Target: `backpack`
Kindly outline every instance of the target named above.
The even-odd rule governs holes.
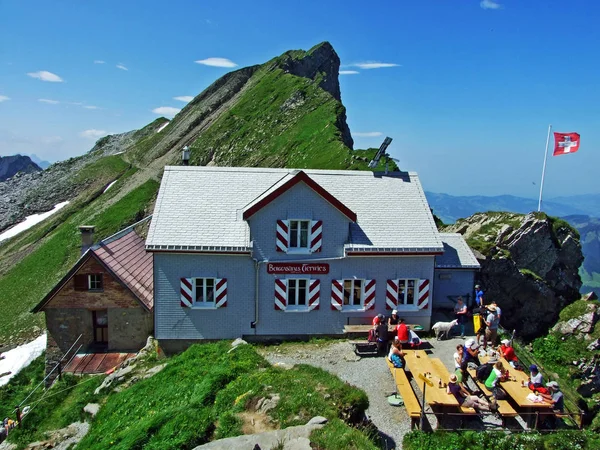
[[[377,341],[377,337],[375,329],[370,329],[369,331],[368,338],[368,342],[375,342]]]
[[[477,380],[481,382],[485,382],[487,380],[491,373],[493,369],[493,365],[491,364],[484,364],[480,366],[479,366],[476,371],[476,376]]]

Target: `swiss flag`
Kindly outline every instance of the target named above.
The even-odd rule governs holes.
[[[562,133],[554,132],[555,142],[554,152],[553,155],[555,156],[578,152],[580,144],[580,135],[577,133]]]

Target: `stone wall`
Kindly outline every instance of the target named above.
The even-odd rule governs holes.
[[[140,306],[136,308],[127,308],[123,309],[117,308],[108,309],[108,351],[137,351],[144,346],[149,335],[153,334],[154,323],[152,314]]]

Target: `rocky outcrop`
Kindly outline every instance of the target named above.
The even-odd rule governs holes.
[[[478,213],[443,230],[462,233],[469,244],[482,253],[480,280],[484,288],[486,301],[495,301],[502,309],[502,325],[508,329],[515,329],[522,338],[531,339],[545,334],[551,326],[555,324],[562,308],[580,298],[579,291],[581,284],[578,270],[583,260],[578,233],[565,222],[548,217],[544,214]]]
[[[28,156],[16,155],[10,156],[0,157],[0,181],[4,181],[12,177],[18,173],[29,173],[38,172],[42,170],[39,166],[32,161]]]
[[[193,450],[227,450],[231,449],[250,450],[261,449],[265,450],[278,448],[290,450],[310,450],[313,448],[310,443],[310,435],[313,431],[324,427],[328,419],[318,416],[311,419],[306,425],[294,426],[283,429],[261,433],[240,436],[218,440],[197,447]]]

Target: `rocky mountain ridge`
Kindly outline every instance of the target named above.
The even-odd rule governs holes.
[[[0,182],[8,179],[19,173],[32,173],[42,171],[40,167],[27,156],[23,156],[18,154],[10,156],[0,157]]]
[[[480,279],[488,302],[494,300],[502,309],[502,325],[509,330],[515,329],[520,336],[528,340],[545,334],[556,322],[562,308],[580,298],[581,281],[578,270],[583,260],[579,235],[567,222],[540,213],[522,214],[489,212],[476,214],[443,229],[447,232],[457,232],[463,234],[469,245],[478,252],[481,265]]]

